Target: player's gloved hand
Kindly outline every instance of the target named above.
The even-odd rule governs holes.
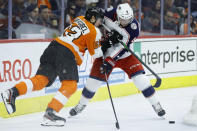
[[[101,49],[104,55],[106,53],[107,49],[111,47],[112,43],[107,37],[102,43],[101,41]]]
[[[109,36],[109,40],[111,40],[113,44],[113,45],[117,43],[119,43],[119,40],[120,42],[123,38],[123,36],[116,31],[114,30],[113,30],[109,33],[111,33],[111,36]]]
[[[104,73],[109,74],[115,65],[116,63],[117,62],[110,57],[107,57],[103,62],[103,63],[100,68],[101,75],[102,74],[106,74]]]

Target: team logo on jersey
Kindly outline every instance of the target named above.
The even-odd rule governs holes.
[[[137,25],[134,23],[132,23],[131,26],[132,29],[136,30],[137,29]]]
[[[100,45],[100,41],[95,41],[94,45],[94,49],[97,49]]]

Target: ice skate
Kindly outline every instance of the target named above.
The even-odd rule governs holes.
[[[9,89],[5,91],[2,93],[1,94],[2,99],[8,113],[9,114],[11,114],[15,112],[16,110],[15,102],[16,98],[19,94],[17,89],[16,88],[13,88]]]
[[[165,111],[161,106],[159,102],[157,104],[153,105],[152,106],[155,112],[156,112],[158,116],[162,117],[167,113]]]
[[[83,105],[79,103],[78,105],[71,109],[69,113],[71,117],[72,116],[75,116],[82,112],[86,106],[87,105]]]
[[[43,126],[64,126],[66,122],[66,119],[63,118],[56,115],[54,110],[51,108],[47,108],[47,109],[43,117],[43,120],[41,124]]]

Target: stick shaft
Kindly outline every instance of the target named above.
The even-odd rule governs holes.
[[[159,87],[161,84],[161,78],[148,66],[135,54],[132,50],[127,47],[127,45],[120,41],[121,44],[133,55],[147,68],[156,78],[157,80],[154,86],[152,87]]]
[[[113,102],[112,95],[111,97],[111,92],[109,87],[109,83],[108,83],[106,71],[105,72],[105,77],[108,90],[108,91],[110,98],[111,103],[113,110],[116,121],[116,129],[117,127],[119,130],[119,127],[120,129],[118,120],[115,109]]]

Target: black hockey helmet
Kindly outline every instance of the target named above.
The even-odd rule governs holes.
[[[87,19],[89,22],[93,15],[96,19],[101,18],[103,19],[104,17],[104,11],[100,8],[96,7],[93,7],[89,8],[86,12],[85,17],[86,21]]]

